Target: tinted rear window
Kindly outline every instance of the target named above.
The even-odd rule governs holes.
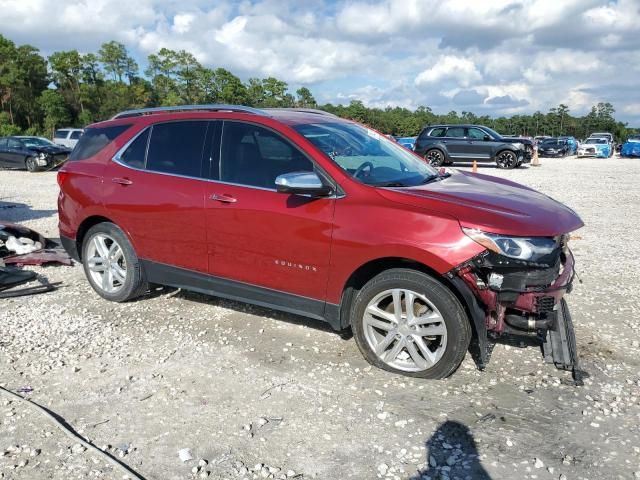
[[[70,155],[68,160],[81,160],[86,159],[95,155],[105,147],[112,141],[132,125],[121,125],[98,128],[90,128],[86,129]]]
[[[68,132],[68,130],[57,130],[56,132],[55,130],[54,138],[59,139],[66,139]]]
[[[148,140],[150,129],[147,129],[135,139],[120,157],[120,161],[134,168],[144,169],[145,165],[145,160]]]
[[[82,131],[73,131],[70,136],[70,139],[74,139],[72,140],[79,139],[82,135]]]

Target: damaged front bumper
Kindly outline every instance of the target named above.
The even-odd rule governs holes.
[[[497,340],[503,337],[526,337],[529,343],[534,342],[542,347],[545,361],[555,364],[558,368],[572,371],[577,382],[580,372],[572,321],[563,295],[571,291],[575,273],[573,255],[566,245],[558,254],[553,264],[540,265],[517,261],[489,251],[485,252],[447,274],[450,281],[455,285],[465,298],[473,319],[477,336],[476,361],[481,369],[488,363],[492,344],[491,340]]]

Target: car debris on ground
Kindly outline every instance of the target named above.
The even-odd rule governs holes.
[[[72,266],[72,261],[68,254],[54,242],[46,238],[39,233],[26,227],[13,223],[0,220],[0,298],[5,298],[50,292],[58,287],[59,283],[49,283],[46,279],[35,272],[18,268],[27,265],[61,265]],[[37,280],[41,281],[39,285],[16,290],[15,288]]]

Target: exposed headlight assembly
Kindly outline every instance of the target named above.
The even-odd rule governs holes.
[[[507,257],[521,260],[534,262],[551,253],[560,245],[560,238],[538,237],[514,237],[484,232],[476,229],[463,228],[464,233],[477,243],[496,253]]]
[[[47,155],[43,152],[40,152],[38,156],[38,158],[43,159],[45,159]]]

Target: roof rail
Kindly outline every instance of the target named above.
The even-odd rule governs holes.
[[[158,113],[189,111],[220,111],[239,112],[265,116],[265,112],[262,110],[250,107],[236,105],[216,104],[205,104],[203,105],[186,105],[161,107],[145,108],[122,111],[113,116],[111,120]]]
[[[317,109],[309,108],[285,107],[279,108],[268,108],[262,109],[267,111],[271,110],[275,110],[296,112],[313,114],[329,116],[337,118],[337,115],[329,112]]]

